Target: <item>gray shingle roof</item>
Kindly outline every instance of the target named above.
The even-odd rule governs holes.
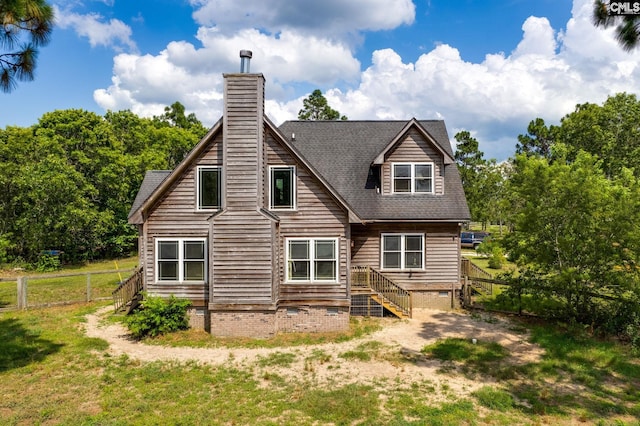
[[[407,125],[408,121],[289,121],[282,124],[279,128],[282,134],[327,181],[344,199],[358,216],[364,220],[422,220],[426,221],[451,220],[458,221],[469,220],[470,216],[456,164],[445,165],[444,176],[444,195],[417,194],[405,195],[382,195],[366,184],[371,163],[400,132]],[[443,150],[454,157],[444,122],[439,120],[419,121],[420,126],[433,137]],[[295,134],[295,140],[291,139],[291,134]]]
[[[129,213],[130,218],[144,203],[169,175],[172,171],[163,171],[153,170],[151,171],[147,171]]]

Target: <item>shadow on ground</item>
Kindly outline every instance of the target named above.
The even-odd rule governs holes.
[[[19,320],[12,318],[9,318],[0,320],[0,372],[22,367],[32,363],[40,362],[48,356],[57,352],[61,349],[63,345],[40,337],[40,332],[27,329]]]

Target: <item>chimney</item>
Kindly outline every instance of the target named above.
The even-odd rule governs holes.
[[[240,52],[241,64],[241,68],[240,72],[243,73],[250,73],[250,61],[252,57],[252,51],[248,50],[241,50]]]
[[[226,198],[225,207],[230,211],[249,209],[254,211],[263,204],[261,193],[263,177],[262,173],[264,128],[264,78],[262,74],[249,73],[249,63],[252,53],[247,50],[241,50],[242,65],[240,73],[225,74],[223,128],[223,165],[226,179],[224,181]]]

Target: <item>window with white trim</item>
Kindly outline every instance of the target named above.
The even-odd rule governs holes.
[[[382,234],[381,243],[381,259],[382,269],[424,269],[424,234]]]
[[[334,282],[338,281],[338,238],[293,238],[286,240],[286,246],[287,268],[286,281],[291,282],[315,282],[319,281]]]
[[[392,193],[434,193],[434,167],[433,163],[392,163]]]
[[[201,282],[205,281],[206,262],[206,239],[180,239],[158,238],[156,241],[156,282],[183,282],[187,281],[196,282]]]
[[[296,195],[296,173],[295,166],[269,166],[269,172],[270,176],[269,181],[270,192],[269,203],[270,209],[275,209],[294,210],[296,207],[295,193]]]
[[[197,210],[215,210],[221,208],[221,168],[217,166],[199,166],[197,169]]]

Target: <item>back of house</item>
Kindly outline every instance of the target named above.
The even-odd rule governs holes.
[[[224,74],[224,114],[208,133],[173,171],[150,171],[146,175],[130,212],[129,221],[139,227],[139,250],[145,289],[149,294],[187,298],[192,301],[191,324],[221,336],[267,337],[279,332],[317,332],[347,330],[351,310],[362,301],[394,312],[394,302],[373,287],[363,293],[362,286],[383,280],[408,294],[409,309],[417,307],[451,308],[460,285],[460,228],[470,216],[443,121],[288,121],[277,127],[264,115],[264,77],[260,74]],[[367,279],[360,273],[366,266]]]

